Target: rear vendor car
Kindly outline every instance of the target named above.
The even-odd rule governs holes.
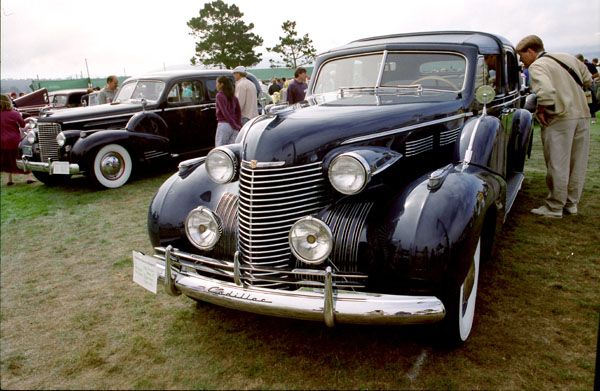
[[[148,231],[155,253],[148,256],[134,250],[134,280],[153,291],[159,281],[170,295],[183,294],[197,300],[255,313],[324,322],[327,326],[343,323],[392,325],[439,322],[448,342],[463,343],[469,335],[473,323],[481,260],[490,255],[495,234],[505,220],[524,178],[523,169],[531,138],[531,113],[523,108],[526,102],[515,50],[505,38],[485,33],[460,31],[392,35],[359,40],[319,55],[305,101],[292,106],[274,106],[244,126],[238,143],[214,148],[206,157],[182,162],[178,171],[160,187],[149,206]]]

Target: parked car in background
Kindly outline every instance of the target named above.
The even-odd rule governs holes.
[[[134,280],[155,292],[157,279],[171,295],[183,294],[194,299],[261,314],[320,321],[330,326],[340,323],[395,325],[438,322],[446,340],[455,345],[464,342],[472,330],[481,260],[490,256],[495,234],[507,217],[523,181],[523,170],[531,138],[531,113],[523,108],[530,99],[520,85],[520,69],[514,47],[504,38],[487,33],[458,31],[389,35],[358,40],[318,56],[305,101],[291,106],[275,106],[243,127],[239,143],[214,148],[206,157],[181,162],[178,171],[160,187],[149,206],[148,231],[155,254],[147,255],[134,251]]]
[[[27,118],[33,116],[37,117],[41,108],[48,106],[49,102],[48,93],[46,89],[42,88],[24,95],[18,98],[14,99],[13,103],[15,107],[21,114],[23,118]]]
[[[84,174],[100,187],[113,188],[120,187],[128,181],[133,169],[139,164],[163,158],[178,158],[205,155],[214,145],[216,126],[215,108],[216,78],[222,76],[233,77],[232,72],[225,70],[205,70],[201,71],[174,71],[154,73],[127,79],[118,90],[113,103],[65,110],[49,110],[44,117],[30,120],[31,129],[20,145],[21,159],[16,162],[19,167],[31,170],[37,179],[47,184],[54,184],[76,174]],[[182,96],[183,87],[187,82],[192,86],[193,97]],[[254,76],[249,76],[260,92],[258,83]]]

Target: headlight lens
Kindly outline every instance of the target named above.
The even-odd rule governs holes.
[[[35,143],[36,139],[36,135],[34,131],[32,130],[27,133],[27,141],[31,144]]]
[[[322,221],[312,217],[306,217],[297,221],[290,230],[289,239],[291,249],[294,255],[303,262],[310,264],[321,264],[330,254],[333,247],[333,241],[331,232],[328,226]]]
[[[218,242],[222,233],[222,228],[220,218],[210,210],[204,207],[198,207],[190,212],[186,218],[185,229],[187,237],[194,246],[202,250],[211,250]]]
[[[344,194],[349,194],[349,195],[358,193],[364,189],[370,178],[371,174],[368,164],[359,155],[351,154],[342,154],[335,158],[330,165],[328,172],[329,179],[333,187],[338,191]]]
[[[56,140],[59,147],[63,147],[65,145],[66,139],[65,134],[64,136],[63,132],[61,132],[57,135]]]
[[[235,176],[237,168],[237,159],[232,152],[224,148],[217,148],[209,152],[206,161],[206,169],[209,176],[214,182],[221,184],[231,182]]]

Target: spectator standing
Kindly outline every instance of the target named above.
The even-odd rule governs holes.
[[[295,70],[294,79],[287,88],[287,102],[291,105],[303,101],[305,98],[306,91],[308,87],[306,83],[307,73],[306,68],[300,67]]]
[[[235,88],[235,95],[239,102],[241,109],[242,117],[241,122],[243,126],[249,119],[258,116],[257,91],[255,85],[251,81],[246,78],[247,74],[246,70],[244,66],[238,66],[233,71],[233,75],[236,81]]]
[[[241,120],[241,109],[240,104],[235,95],[232,81],[228,77],[222,76],[217,79],[217,90],[219,91],[216,96],[216,117],[218,122],[215,140],[215,146],[219,146],[234,143],[242,125]]]
[[[516,49],[521,61],[529,70],[531,86],[537,96],[537,117],[542,125],[541,137],[547,170],[546,181],[550,190],[545,205],[530,211],[534,214],[549,217],[561,218],[564,212],[568,214],[576,214],[584,183],[589,151],[590,134],[589,111],[585,94],[582,87],[591,85],[591,76],[584,64],[571,55],[562,53],[546,54],[542,40],[537,36],[531,35],[522,39],[517,45]],[[569,72],[565,67],[570,68],[574,73]]]
[[[2,94],[0,97],[0,114],[1,118],[0,129],[0,148],[1,172],[8,172],[8,178],[7,185],[13,185],[13,174],[26,174],[27,184],[35,182],[30,176],[29,172],[26,173],[18,168],[16,164],[18,157],[18,147],[22,138],[21,133],[21,128],[25,127],[25,123],[20,113],[13,109],[12,101],[9,96]]]
[[[114,100],[115,94],[118,88],[118,77],[112,75],[107,78],[107,83],[105,87],[101,89],[98,97],[99,101],[99,104],[103,104],[110,103]]]
[[[279,92],[280,91],[282,87],[278,84],[278,82],[276,78],[272,78],[268,89],[268,93],[269,95],[273,95],[275,92]]]
[[[595,79],[597,79],[599,75],[595,65],[585,60],[583,54],[579,54],[575,57],[580,61],[586,66],[590,73],[592,78],[592,84],[590,87],[592,103],[588,103],[589,108],[591,114],[592,124],[596,124],[596,112],[598,109],[598,101],[596,95],[596,91],[597,85],[596,87]]]

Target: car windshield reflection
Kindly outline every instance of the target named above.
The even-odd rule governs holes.
[[[136,101],[140,101],[143,99],[150,102],[158,101],[164,89],[165,84],[161,81],[155,81],[139,80],[125,83],[119,90],[114,102]]]
[[[415,89],[459,92],[463,89],[465,77],[466,59],[461,55],[450,53],[435,53],[396,52],[387,54],[384,60],[384,53],[376,53],[333,60],[323,65],[313,88],[313,94],[320,94],[342,90],[361,91],[373,91],[382,87],[405,89]]]

